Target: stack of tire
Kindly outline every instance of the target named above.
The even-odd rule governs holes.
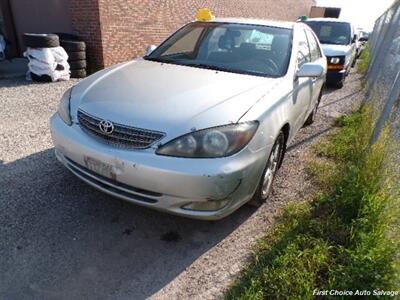
[[[33,49],[44,54],[46,50],[50,50],[50,53],[54,49],[60,48],[60,44],[59,37],[54,34],[44,34],[28,33],[24,33],[23,37],[25,46],[27,47],[27,51],[23,54],[31,61],[35,61],[35,57],[29,57],[31,56],[27,53],[31,50],[28,49]],[[38,82],[49,82],[53,81],[51,74],[37,74],[31,70],[29,70],[31,79]],[[65,67],[66,62],[62,58],[60,62],[64,65],[58,64],[57,63],[53,66],[49,66],[48,72],[54,73],[55,71],[66,72]],[[42,61],[39,63],[46,65],[46,62],[50,64],[50,60],[48,61]],[[49,53],[48,58],[49,56],[53,57],[53,55]],[[68,73],[63,76],[69,77]],[[52,58],[51,62],[54,62],[54,58]]]
[[[87,76],[87,70],[86,72],[87,67],[86,54],[86,46],[85,42],[79,40],[79,39],[76,35],[64,33],[56,33],[58,36],[60,41],[60,45],[64,48],[68,55],[68,62],[70,66],[71,78],[83,78]]]

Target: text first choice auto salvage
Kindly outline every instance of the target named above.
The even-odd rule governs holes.
[[[393,291],[375,290],[371,291],[367,290],[357,290],[353,291],[349,290],[319,290],[315,289],[314,291],[313,289],[313,295],[316,296],[336,296],[340,297],[345,296],[374,296],[378,297],[381,296],[394,297],[399,295],[400,291]]]

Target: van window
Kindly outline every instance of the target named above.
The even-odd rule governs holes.
[[[319,39],[322,44],[346,45],[350,44],[352,40],[351,33],[351,24],[346,22],[338,22],[316,21],[306,21],[305,23],[310,27],[311,27]]]

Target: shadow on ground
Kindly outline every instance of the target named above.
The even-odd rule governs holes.
[[[52,149],[37,153],[8,164],[0,164],[0,184],[1,188],[0,201],[0,299],[109,299],[116,292],[121,289],[129,288],[131,299],[142,299],[150,296],[170,282],[196,259],[227,236],[253,213],[254,209],[245,206],[228,218],[217,222],[206,222],[192,220],[161,213],[124,202],[98,192],[77,179],[60,165],[56,160]]]

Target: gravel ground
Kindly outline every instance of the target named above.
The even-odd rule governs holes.
[[[312,187],[303,169],[307,161],[312,158],[310,146],[330,131],[332,120],[341,114],[350,112],[360,99],[359,75],[352,73],[342,90],[326,90],[316,123],[300,132],[288,152],[275,184],[272,200],[257,210],[246,205],[226,219],[216,222],[202,222],[164,214],[117,200],[94,190],[77,179],[61,166],[54,158],[48,125],[49,118],[55,112],[62,93],[77,81],[48,84],[31,84],[21,80],[0,80],[0,271],[0,299],[189,299],[214,299],[221,298],[230,281],[235,277],[248,259],[252,244],[273,224],[274,218],[285,204],[296,201],[302,201],[311,195]]]

